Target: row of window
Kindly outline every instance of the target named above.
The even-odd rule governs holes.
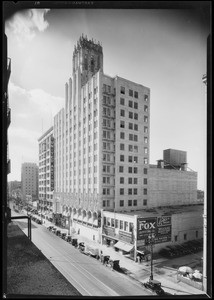
[[[138,157],[136,156],[128,156],[128,162],[133,163],[131,162],[138,163]],[[121,162],[125,162],[125,155],[120,155],[120,160]]]
[[[133,188],[132,190],[132,188],[128,188],[128,195],[137,195],[138,193],[138,189],[137,188]],[[125,189],[124,188],[120,188],[120,195],[125,195]]]
[[[138,178],[129,177],[128,180],[128,184],[138,184]],[[125,178],[124,177],[120,177],[120,184],[125,184]],[[144,184],[147,184],[147,178],[144,178]]]
[[[138,135],[133,134],[129,134],[129,140],[132,141],[138,142]],[[125,139],[125,132],[120,132],[120,139]],[[148,138],[144,138],[144,143],[145,141],[146,140],[147,142]]]
[[[128,129],[138,131],[138,124],[129,123]],[[120,128],[126,129],[125,128],[125,121],[121,120],[120,123]]]
[[[129,207],[132,206],[137,206],[138,205],[137,200],[138,199],[131,200],[130,198],[127,203]],[[119,202],[119,206],[122,207],[124,207],[125,201],[124,200],[120,200]],[[143,199],[143,206],[146,206],[147,204],[147,199]]]
[[[129,96],[131,97],[135,96],[133,97],[137,99],[138,97],[138,92],[136,91],[133,92],[133,90],[129,89]],[[126,94],[126,92],[125,87],[121,86],[120,89],[120,93],[122,94]]]
[[[128,167],[128,173],[132,173],[137,174],[138,172],[138,168],[136,167]],[[124,172],[124,166],[119,166],[119,172],[122,173]],[[147,174],[148,170],[147,168],[144,168],[144,174]]]
[[[128,145],[128,150],[129,152],[133,152],[138,153],[138,146],[136,145]],[[120,150],[125,151],[125,144],[120,144]]]

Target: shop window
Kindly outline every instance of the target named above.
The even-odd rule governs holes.
[[[128,231],[128,222],[126,220],[124,223],[124,230],[127,231]]]
[[[120,229],[124,230],[123,229],[123,222],[124,221],[120,220]]]
[[[130,222],[129,225],[129,232],[133,232],[134,224]]]

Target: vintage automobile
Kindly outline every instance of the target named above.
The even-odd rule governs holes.
[[[84,252],[85,248],[85,246],[84,242],[79,242],[78,245],[78,249],[82,252]]]
[[[119,260],[115,260],[109,259],[108,264],[107,265],[111,267],[112,271],[114,269],[115,270],[119,270],[120,268],[119,262],[121,262]]]
[[[103,264],[104,265],[108,264],[109,259],[110,261],[110,256],[108,255],[104,255],[102,253],[100,259]]]
[[[66,235],[65,237],[65,241],[69,242],[70,244],[72,241],[72,236],[70,235]]]
[[[75,247],[77,248],[78,246],[78,239],[74,238],[72,238],[71,244]]]
[[[57,236],[60,236],[61,232],[61,230],[57,229],[59,230],[55,230],[57,231],[55,232]]]
[[[147,282],[142,284],[145,286],[145,287],[153,291],[158,295],[165,295],[165,291],[163,290],[161,286],[161,282],[157,280],[151,280],[151,279]]]
[[[65,238],[67,234],[65,232],[61,232],[61,233],[60,237],[65,240]]]
[[[54,226],[48,226],[47,228],[50,232]]]

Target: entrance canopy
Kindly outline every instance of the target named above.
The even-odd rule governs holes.
[[[117,248],[118,248],[127,252],[130,252],[134,247],[134,245],[128,244],[124,242],[119,241],[113,246]]]

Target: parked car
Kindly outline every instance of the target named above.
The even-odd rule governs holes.
[[[42,222],[42,221],[38,219],[36,220],[37,224],[40,224],[41,226]]]
[[[70,235],[66,235],[65,240],[66,241],[70,243],[72,242],[72,236]]]
[[[165,295],[165,291],[163,290],[161,286],[161,282],[157,280],[151,280],[151,279],[147,282],[142,284],[145,286],[145,287],[153,291],[158,295]]]
[[[51,232],[55,233],[57,229],[58,228],[54,227],[51,229]]]
[[[60,236],[61,232],[61,230],[56,230],[56,232],[55,232],[57,236]]]
[[[76,238],[72,238],[71,244],[76,247],[78,246],[78,240]]]
[[[52,230],[54,226],[48,226],[47,228],[50,232]]]
[[[85,248],[85,246],[84,242],[80,242],[79,244],[78,242],[78,249],[83,252],[84,252]]]
[[[65,238],[67,234],[64,232],[61,233],[61,238],[64,239],[65,239]]]

